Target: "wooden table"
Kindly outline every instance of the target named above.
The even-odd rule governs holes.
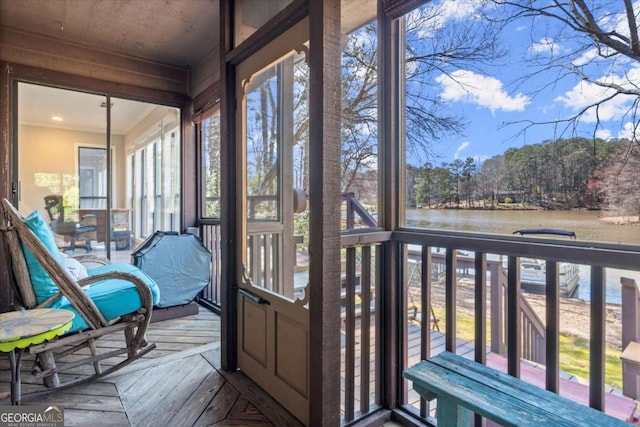
[[[58,309],[30,309],[32,310],[17,311],[0,314],[0,351],[8,353],[11,366],[11,405],[19,405],[21,398],[21,382],[20,375],[21,359],[25,348],[54,338],[63,334],[71,328],[74,313],[68,310]]]

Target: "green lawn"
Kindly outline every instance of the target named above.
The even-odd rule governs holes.
[[[578,337],[566,334],[561,334],[559,338],[560,344],[560,371],[588,380],[589,378],[589,341],[583,338]],[[622,376],[621,351],[616,349],[606,348],[605,353],[605,384],[614,387],[618,389],[622,389]],[[456,321],[457,325],[457,337],[463,340],[472,342],[474,339],[474,324],[473,317],[464,313],[458,312]],[[435,316],[438,320],[440,331],[444,333],[445,327],[445,313],[444,308],[434,307]],[[487,324],[487,343],[490,339],[490,328]],[[416,304],[415,309],[419,312],[421,307]],[[412,314],[414,306],[410,306],[410,311]]]

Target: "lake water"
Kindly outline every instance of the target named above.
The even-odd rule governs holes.
[[[435,209],[407,209],[407,225],[438,230],[451,230],[511,235],[516,230],[528,228],[551,228],[575,231],[578,240],[626,244],[640,245],[640,226],[611,224],[602,220],[603,213],[599,211],[537,211],[531,210],[513,211]],[[620,304],[620,276],[635,278],[640,284],[640,272],[611,269],[606,269],[606,276],[607,285],[606,294],[607,302],[616,304]],[[590,288],[589,279],[590,275],[588,266],[580,266],[580,283],[577,298],[588,300]]]

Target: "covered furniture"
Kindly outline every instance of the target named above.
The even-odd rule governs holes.
[[[155,345],[146,343],[145,333],[151,318],[152,308],[159,300],[159,288],[149,276],[135,266],[124,263],[107,264],[88,270],[79,277],[77,271],[67,270],[65,258],[55,245],[55,240],[47,224],[37,210],[24,219],[7,199],[3,199],[0,225],[11,259],[16,291],[15,308],[57,308],[69,310],[75,314],[70,328],[65,335],[50,342],[29,346],[28,353],[36,355],[38,377],[43,377],[46,387],[63,387],[98,378],[120,369],[153,349]],[[125,346],[103,353],[97,353],[95,339],[115,332],[124,332]],[[92,366],[94,374],[75,378],[61,383],[57,373],[86,364]],[[119,356],[118,362],[104,370],[100,364],[101,360]]]
[[[161,296],[156,307],[163,308],[187,304],[193,301],[210,280],[212,254],[194,234],[180,234],[176,232],[167,232],[157,231],[144,242],[140,246],[132,255],[133,263],[152,277],[161,290]]]
[[[51,229],[57,234],[63,236],[68,237],[70,241],[68,245],[59,247],[59,249],[73,251],[77,248],[84,248],[87,252],[92,251],[90,237],[86,234],[97,232],[97,227],[95,221],[90,218],[96,218],[91,215],[82,216],[78,222],[66,220],[64,211],[63,198],[61,195],[49,195],[44,198],[45,202],[45,209],[49,215]],[[84,240],[85,244],[78,244],[77,240]]]
[[[180,234],[176,232],[167,232],[157,231],[143,242],[132,254],[132,263],[154,279],[160,289],[161,297],[154,309],[154,322],[199,313],[199,305],[196,299],[204,287],[208,285],[210,280],[212,254],[201,242],[199,238],[192,234]]]

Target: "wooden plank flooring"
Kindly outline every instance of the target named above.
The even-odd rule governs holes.
[[[201,306],[198,314],[151,324],[147,334],[148,341],[157,344],[156,348],[139,360],[111,375],[94,382],[33,397],[27,393],[44,390],[40,382],[29,373],[34,360],[26,353],[22,364],[23,388],[23,405],[49,404],[64,407],[66,426],[200,426],[225,425],[260,426],[300,426],[299,422],[243,374],[223,372],[220,368],[220,321],[218,316]],[[0,395],[5,397],[0,404],[8,405],[10,375],[8,357],[4,356],[0,358]],[[117,334],[97,341],[99,349],[121,346],[123,341]],[[73,369],[73,376],[87,375],[90,370],[87,366]],[[113,364],[122,359],[114,358],[104,365]]]

